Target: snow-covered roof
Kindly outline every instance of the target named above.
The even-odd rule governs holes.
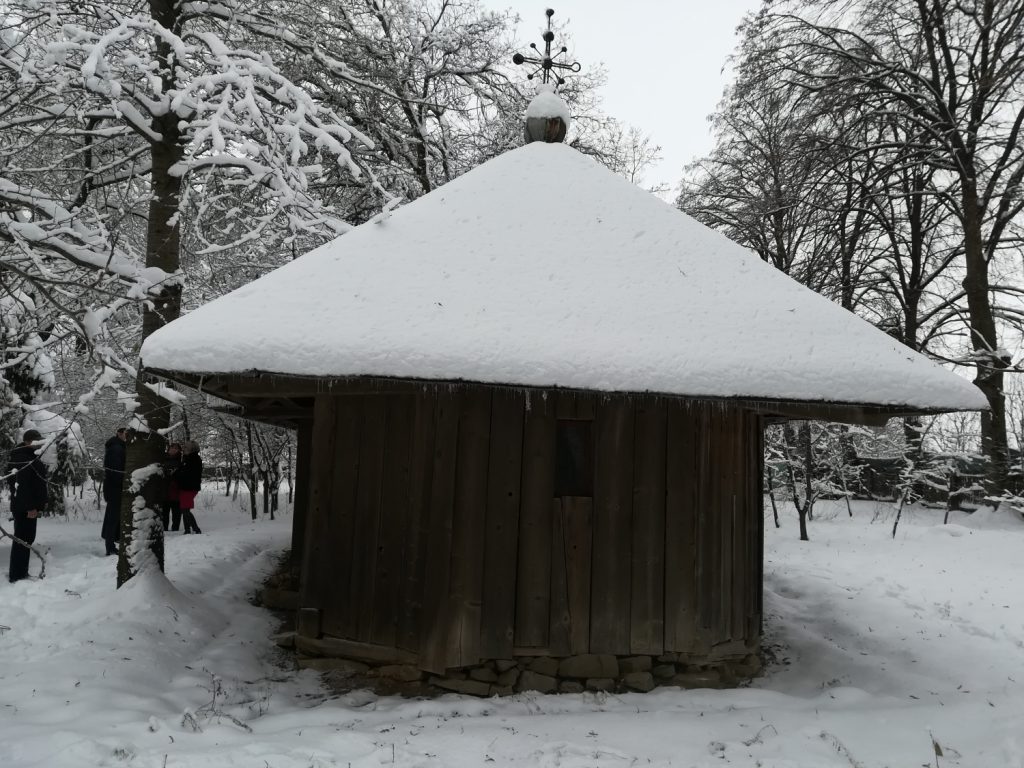
[[[864,404],[938,410],[984,409],[982,393],[965,379],[930,362],[857,317],[767,265],[754,254],[566,146],[536,142],[504,154],[376,222],[367,223],[242,288],[198,308],[154,333],[143,345],[142,360],[146,368],[197,374],[261,372],[318,377],[374,376],[720,397]]]

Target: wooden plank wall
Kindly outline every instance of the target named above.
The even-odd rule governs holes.
[[[749,412],[714,404],[646,396],[608,397],[574,393],[540,394],[486,387],[441,387],[416,394],[318,397],[310,445],[313,458],[303,576],[303,606],[320,606],[324,633],[359,641],[418,653],[421,667],[433,671],[518,655],[707,653],[713,648],[757,639],[761,617],[761,421]],[[594,497],[553,498],[557,419],[594,419]]]
[[[514,648],[547,648],[550,640],[552,526],[550,520],[555,474],[555,447],[556,419],[554,398],[532,395],[525,403],[521,481],[521,498],[517,565]]]
[[[302,421],[298,424],[295,469],[295,485],[290,558],[293,566],[301,567],[303,556],[308,515],[311,478],[313,424],[311,419]]]

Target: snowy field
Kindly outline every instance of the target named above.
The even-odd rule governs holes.
[[[204,536],[168,536],[167,578],[138,579],[115,593],[113,559],[101,558],[98,512],[84,504],[69,521],[41,520],[38,543],[50,548],[47,578],[0,587],[0,681],[0,768],[184,767],[321,768],[517,766],[576,768],[747,766],[765,768],[953,768],[1022,768],[1024,756],[1024,524],[989,513],[957,517],[955,525],[941,526],[941,512],[912,509],[892,541],[889,505],[856,504],[852,521],[835,505],[811,525],[812,543],[796,542],[796,521],[787,519],[781,532],[767,529],[766,576],[767,641],[778,660],[751,688],[727,691],[658,690],[649,694],[520,695],[487,701],[450,695],[434,700],[381,699],[363,691],[333,698],[320,687],[314,672],[293,673],[267,638],[276,626],[272,616],[247,602],[288,544],[290,519],[252,522],[242,506],[205,492],[197,505]],[[10,546],[2,543],[0,557],[5,570]]]

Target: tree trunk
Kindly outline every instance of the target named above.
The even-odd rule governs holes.
[[[249,495],[251,515],[251,519],[254,521],[258,519],[257,494],[256,484],[257,484],[255,473],[250,472],[247,487]]]
[[[787,460],[786,464],[791,494],[798,516],[800,541],[809,541],[807,526],[807,515],[810,504],[810,496],[801,503],[794,465],[794,452],[791,446],[795,436],[794,431],[790,423],[786,423],[783,429],[784,443],[786,450]],[[801,426],[801,430],[810,427],[805,421]]]
[[[288,487],[287,500],[289,505],[293,505],[294,499],[295,471],[294,472],[293,451],[290,439],[289,441],[287,452],[287,473]]]
[[[246,436],[249,462],[248,469],[248,485],[250,497],[251,512],[251,516],[254,521],[258,518],[256,499],[258,476],[255,466],[255,453],[254,448],[252,426],[251,422],[246,421]]]
[[[162,461],[166,453],[166,441],[160,431],[169,427],[171,404],[144,385],[152,378],[142,374],[136,379],[136,398],[138,402],[133,426],[140,432],[127,445],[124,488],[121,504],[120,542],[117,569],[117,583],[120,587],[139,571],[143,549],[153,553],[158,567],[163,570],[163,530],[149,494],[154,483],[147,482],[133,491],[132,474],[136,471]],[[180,235],[178,221],[182,183],[180,174],[170,172],[172,167],[183,159],[184,153],[177,114],[169,112],[152,120],[153,131],[161,136],[161,141],[151,143],[150,198],[146,239],[146,266],[172,274],[179,269]],[[181,288],[175,284],[163,288],[143,310],[142,325],[142,340],[180,315]],[[173,29],[177,23],[180,8],[174,0],[149,0],[152,18],[167,29]],[[165,39],[159,36],[153,41],[160,59],[165,65],[160,75],[168,89],[174,81],[174,52]]]
[[[892,538],[895,538],[899,522],[901,518],[902,510],[907,499],[907,492],[905,491],[900,497],[900,501],[897,510],[892,531]]]
[[[805,512],[807,520],[813,520],[814,480],[814,461],[811,425],[809,421],[804,421],[801,426],[800,435],[804,454],[805,474]]]
[[[276,465],[270,475],[271,484],[270,491],[270,519],[275,520],[275,514],[278,510],[279,504],[279,498],[281,479],[280,467]]]
[[[1003,388],[1004,371],[1009,363],[1000,353],[990,292],[988,266],[982,238],[982,212],[979,205],[976,181],[969,176],[963,180],[964,247],[966,275],[963,281],[969,310],[972,345],[976,359],[976,376],[974,382],[986,397],[990,410],[981,414],[981,431],[982,451],[988,460],[987,491],[990,496],[999,496],[1007,488],[1008,456],[1005,399]]]
[[[770,465],[767,468],[768,479],[768,491],[773,513],[774,523],[777,530],[781,527],[774,490],[774,471]]]
[[[920,463],[923,455],[922,426],[920,416],[908,416],[903,418],[903,428],[905,444],[904,455],[907,459],[913,461],[915,465]]]

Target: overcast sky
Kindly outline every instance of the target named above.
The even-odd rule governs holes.
[[[638,126],[662,146],[664,161],[645,178],[645,187],[664,182],[676,189],[683,165],[712,148],[707,116],[719,100],[727,78],[721,71],[736,42],[735,30],[746,12],[757,9],[760,0],[551,0],[550,6],[535,0],[483,0],[494,10],[510,9],[520,16],[519,39],[542,45],[540,34],[546,23],[545,8],[553,7],[556,20],[568,21],[574,45],[569,48],[584,68],[603,61],[610,77],[602,95],[608,113],[626,123]]]

